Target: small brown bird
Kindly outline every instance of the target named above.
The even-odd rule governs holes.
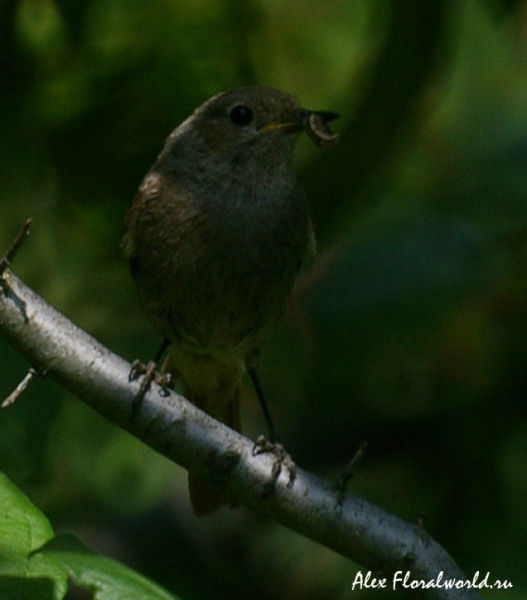
[[[143,181],[127,215],[123,237],[123,244],[143,307],[157,330],[171,343],[170,354],[164,368],[183,383],[185,396],[200,408],[237,431],[241,430],[239,403],[242,377],[247,368],[254,380],[263,344],[270,331],[282,318],[294,280],[301,267],[315,253],[315,240],[307,203],[292,168],[293,149],[301,131],[306,131],[320,146],[333,145],[336,140],[326,123],[338,117],[335,113],[301,109],[295,97],[271,88],[249,87],[221,93],[208,100],[170,134],[161,153]],[[232,501],[190,471],[188,489],[195,514],[207,514]]]

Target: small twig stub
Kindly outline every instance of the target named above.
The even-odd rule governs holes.
[[[8,268],[13,261],[22,243],[29,233],[32,222],[32,218],[28,218],[24,224],[22,228],[6,252],[0,260],[0,276],[2,276],[7,268]]]
[[[345,468],[336,482],[335,487],[339,493],[343,494],[348,483],[351,479],[355,477],[354,468],[362,458],[365,452],[368,445],[368,441],[363,441],[360,445],[356,451],[354,455]]]
[[[6,408],[12,405],[24,391],[37,374],[37,372],[32,366],[28,371],[28,372],[22,380],[16,387],[10,395],[4,400],[0,406],[0,408]]]

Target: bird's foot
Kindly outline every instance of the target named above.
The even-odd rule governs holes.
[[[292,487],[296,476],[296,465],[291,457],[287,452],[282,444],[278,442],[272,442],[268,440],[262,435],[256,441],[253,447],[252,454],[255,456],[260,454],[269,453],[273,454],[274,458],[270,481],[266,485],[263,493],[263,497],[267,497],[273,493],[278,479],[284,467],[287,469],[289,476],[287,487]]]
[[[139,390],[133,401],[132,410],[132,419],[138,410],[145,395],[151,386],[152,382],[156,382],[161,388],[160,393],[167,396],[173,384],[171,373],[163,373],[157,370],[157,362],[151,361],[145,364],[138,360],[134,360],[129,375],[129,382],[136,381],[139,377],[143,376]]]

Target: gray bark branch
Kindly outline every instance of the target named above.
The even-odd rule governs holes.
[[[0,277],[0,336],[23,355],[38,372],[54,380],[84,401],[114,424],[128,431],[155,450],[187,469],[191,468],[234,497],[287,527],[328,547],[375,572],[377,577],[387,578],[387,587],[391,588],[393,572],[411,572],[410,581],[434,582],[443,573],[442,580],[467,581],[466,577],[446,551],[418,525],[405,522],[352,494],[338,492],[333,484],[299,468],[294,483],[290,486],[288,472],[283,468],[272,494],[268,493],[273,457],[267,454],[253,456],[253,442],[213,419],[176,393],[164,394],[155,382],[145,395],[138,411],[132,416],[132,405],[141,381],[129,382],[130,364],[111,352],[53,308],[7,269]],[[418,592],[419,597],[434,599],[480,599],[477,590],[465,586],[459,589],[432,587]]]

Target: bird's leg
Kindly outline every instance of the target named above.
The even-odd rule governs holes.
[[[290,455],[286,451],[280,440],[279,436],[271,416],[268,405],[265,398],[257,371],[255,367],[250,367],[248,371],[252,381],[260,404],[269,430],[269,439],[266,439],[263,435],[258,437],[253,447],[252,456],[264,453],[272,453],[275,458],[271,475],[271,479],[264,492],[264,496],[271,495],[284,466],[288,470],[289,476],[288,488],[293,485],[296,473],[296,466]]]
[[[270,413],[268,405],[264,395],[258,373],[256,367],[250,367],[248,371],[257,395],[261,407],[264,415],[269,432],[269,442],[272,444],[279,443],[279,436]]]
[[[173,384],[171,373],[161,373],[158,369],[158,365],[170,343],[169,339],[164,339],[153,360],[145,364],[138,360],[134,360],[129,375],[129,381],[134,381],[143,375],[143,379],[138,392],[134,399],[132,407],[132,418],[135,416],[145,394],[154,380],[162,388],[162,392],[166,394]]]

